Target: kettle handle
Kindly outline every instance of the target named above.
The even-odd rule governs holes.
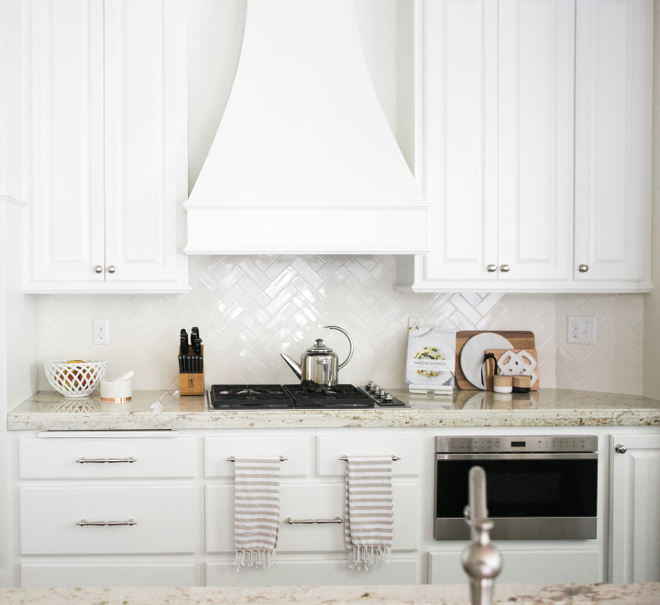
[[[348,364],[352,357],[354,352],[354,345],[352,340],[350,336],[347,331],[340,327],[328,325],[323,327],[325,328],[337,330],[343,333],[347,338],[349,342],[350,350],[349,348],[349,353],[345,361],[338,366],[338,370],[341,369]]]

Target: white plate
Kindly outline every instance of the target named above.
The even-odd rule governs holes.
[[[482,390],[486,390],[486,385],[483,384],[481,372],[485,351],[489,349],[512,349],[513,345],[504,337],[491,332],[484,332],[469,339],[461,351],[460,360],[461,369],[466,379],[475,387]]]

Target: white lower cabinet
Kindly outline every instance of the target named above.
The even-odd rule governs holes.
[[[555,550],[528,550],[504,551],[500,549],[503,559],[502,570],[496,581],[503,584],[514,583],[591,583],[603,581],[600,551],[571,549]],[[461,550],[453,551],[429,553],[429,584],[451,584],[464,583],[467,577],[461,566]]]
[[[22,555],[128,554],[191,553],[195,551],[195,491],[193,486],[158,486],[112,487],[23,487],[19,488],[20,549]],[[83,522],[106,522],[127,523],[131,520],[135,523],[130,525],[78,525]]]
[[[468,583],[459,560],[467,542],[445,542],[433,540],[434,490],[433,437],[458,430],[462,434],[487,435],[503,434],[502,429],[480,427],[472,430],[421,427],[402,429],[329,429],[219,430],[138,432],[68,433],[26,431],[12,436],[18,537],[11,566],[15,584],[33,588],[91,586],[215,586]],[[660,427],[592,428],[600,441],[599,528],[597,539],[584,541],[495,542],[503,557],[503,569],[497,583],[567,583],[660,581]],[[341,455],[370,454],[399,456],[393,464],[394,532],[390,565],[367,572],[347,569],[343,523],[291,524],[286,520],[344,520],[345,468]],[[234,469],[227,457],[257,455],[284,456],[280,494],[280,526],[275,567],[234,570]],[[79,457],[105,459],[133,457],[136,463],[77,463]],[[125,523],[133,518],[135,525],[78,525],[80,521]],[[546,434],[561,435],[572,429],[557,427]]]
[[[640,435],[633,432],[614,434],[610,438],[611,474],[611,544],[610,573],[612,581],[618,583],[643,582],[660,582],[660,435]]]
[[[291,559],[278,558],[275,566],[265,569],[241,569],[238,573],[232,562],[214,562],[206,563],[206,586],[240,586],[245,585],[278,586],[369,585],[398,585],[419,583],[418,559],[404,560],[393,560],[389,563],[369,571],[363,571],[347,568],[345,558],[339,559],[308,560],[303,558]]]
[[[21,588],[84,587],[151,587],[158,586],[165,587],[194,586],[196,582],[195,564],[191,563],[135,563],[131,564],[115,563],[58,563],[20,564]]]
[[[289,524],[285,521],[290,517],[294,520],[309,519],[331,520],[337,517],[344,519],[345,483],[330,484],[282,485],[280,493],[280,524],[277,551],[282,553],[323,552],[345,552],[343,523],[331,524]],[[234,485],[212,485],[206,487],[206,553],[228,553],[234,551],[233,513]],[[417,530],[418,524],[417,511],[418,507],[417,488],[416,484],[395,484],[393,489],[394,519],[393,550],[416,550],[418,546]]]

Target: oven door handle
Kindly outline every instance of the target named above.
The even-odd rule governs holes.
[[[506,461],[521,460],[581,460],[598,459],[598,452],[575,452],[573,453],[464,453],[436,453],[436,461],[469,460],[481,460],[485,461],[494,460],[502,460]]]

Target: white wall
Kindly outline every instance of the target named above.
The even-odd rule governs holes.
[[[0,4],[0,587],[16,585],[16,580],[8,566],[9,555],[14,547],[12,528],[9,523],[12,513],[8,487],[10,474],[5,413],[34,393],[38,386],[37,347],[37,300],[22,293],[21,279],[23,222],[25,193],[23,187],[22,103],[21,58],[21,0],[3,0]]]
[[[644,370],[643,391],[646,396],[660,399],[660,339],[660,292],[658,288],[660,284],[660,0],[655,0],[654,31],[654,76],[653,99],[653,209],[652,246],[652,282],[656,289],[649,294],[645,295],[644,306],[644,316],[645,334],[643,350],[644,354]]]
[[[345,382],[359,383],[373,379],[388,387],[403,386],[407,315],[423,315],[430,324],[452,329],[527,329],[535,331],[540,360],[542,385],[634,393],[641,393],[641,362],[643,314],[640,295],[599,296],[509,295],[437,295],[403,294],[394,291],[395,265],[392,257],[190,257],[192,291],[189,295],[99,296],[39,296],[39,359],[97,358],[109,360],[112,374],[134,369],[136,388],[175,388],[177,383],[177,335],[180,328],[199,325],[207,348],[207,383],[234,382],[287,382],[296,379],[278,355],[283,351],[296,356],[321,335],[342,355],[347,350],[342,335],[320,329],[332,322],[347,328],[356,340],[356,356],[341,374]],[[239,55],[245,14],[245,0],[190,0],[189,176],[192,187],[210,147],[230,91]],[[356,13],[371,77],[392,130],[397,131],[396,83],[402,81],[406,52],[397,54],[396,29],[397,8],[404,13],[409,0],[356,0]],[[598,318],[598,345],[577,347],[565,345],[565,318],[576,311]],[[96,317],[109,317],[111,344],[107,347],[92,346],[92,320]],[[616,360],[621,349],[631,354],[623,365]],[[631,327],[620,337],[619,322]],[[40,388],[48,388],[43,374]]]

